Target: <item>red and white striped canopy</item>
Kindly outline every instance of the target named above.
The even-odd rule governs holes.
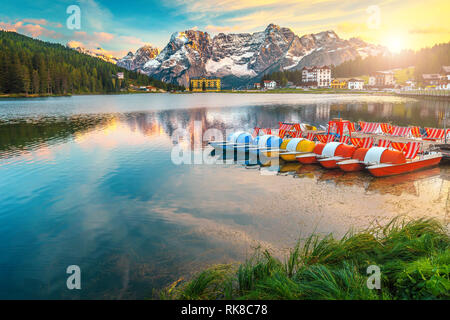
[[[373,145],[374,141],[372,137],[368,137],[364,138],[351,138],[350,140],[352,144],[353,145],[357,148],[371,148]]]
[[[344,135],[340,137],[339,142],[345,143],[348,144],[350,140],[350,137],[346,135]]]
[[[320,134],[315,136],[320,142],[325,143],[333,142],[335,137],[335,136],[331,134],[325,135],[324,134]]]
[[[387,134],[391,134],[393,129],[393,126],[391,124],[387,123],[382,123],[381,122],[380,127],[383,133]]]
[[[284,138],[284,136],[288,133],[291,137],[295,138],[300,137],[302,136],[302,132],[301,127],[299,123],[289,123],[279,122],[279,130],[278,134],[280,138]],[[294,129],[294,131],[290,131],[293,129]]]
[[[411,135],[411,128],[409,127],[404,127],[394,126],[391,135],[396,136],[400,136],[405,137]]]
[[[391,141],[389,140],[384,139],[380,139],[378,142],[378,147],[390,148],[388,147],[391,145]]]
[[[315,133],[308,133],[307,135],[307,139],[311,141],[313,141],[315,137]]]
[[[420,127],[416,126],[415,127],[411,127],[411,133],[414,137],[419,138],[423,137],[422,136],[421,132],[420,131]]]
[[[253,133],[252,132],[252,136],[254,139],[257,135],[258,136],[260,128],[259,127],[255,127]]]
[[[414,159],[417,155],[420,149],[420,142],[410,142],[406,143],[398,142],[392,142],[391,144],[393,148],[404,153],[406,158],[409,159]]]
[[[445,131],[444,129],[430,128],[425,128],[427,134],[427,138],[430,139],[434,139],[439,140],[444,138],[445,136]]]
[[[362,132],[365,133],[376,133],[381,131],[380,126],[380,124],[378,123],[364,122],[360,122],[360,124],[362,127]]]

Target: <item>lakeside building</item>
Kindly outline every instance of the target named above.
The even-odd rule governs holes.
[[[333,79],[331,82],[331,88],[336,89],[343,89],[347,88],[347,81],[344,79]]]
[[[266,89],[270,89],[268,90],[275,89],[277,85],[277,84],[275,80],[265,80],[263,82],[265,90]]]
[[[158,88],[154,86],[149,85],[147,86],[140,86],[132,85],[132,83],[129,87],[130,90],[140,91],[155,92],[165,92],[165,90]]]
[[[261,89],[261,85],[258,81],[257,83],[254,83],[254,89]]]
[[[348,89],[353,90],[363,90],[364,86],[364,80],[359,79],[355,79],[353,78],[348,80]]]
[[[441,67],[441,71],[440,73],[442,78],[447,79],[445,80],[450,80],[450,66],[443,66]]]
[[[438,87],[437,89],[442,90],[450,90],[450,66],[442,66],[441,69],[440,74],[441,76]]]
[[[315,66],[311,68],[305,67],[302,70],[302,82],[303,86],[318,87],[330,87],[331,83],[331,68],[327,66],[317,67],[319,66]]]
[[[385,87],[394,87],[395,84],[394,73],[390,71],[379,71],[369,76],[369,78],[368,85],[372,87],[384,88]]]
[[[408,80],[406,81],[404,86],[402,86],[402,90],[412,90],[416,89],[417,84],[416,81],[412,80]]]
[[[221,90],[221,82],[220,78],[195,77],[197,78],[191,78],[190,81],[190,86],[193,92],[199,92],[203,91],[212,92],[217,92]]]
[[[152,86],[148,85],[150,86],[140,86],[138,87],[134,86],[130,86],[132,89],[140,91],[155,92],[157,92],[159,89],[156,87]]]
[[[424,86],[438,86],[441,79],[441,75],[439,74],[422,74],[422,79]]]
[[[450,90],[450,66],[441,66],[441,69],[439,73],[429,74],[422,74],[422,84],[425,89],[430,88],[440,90]]]

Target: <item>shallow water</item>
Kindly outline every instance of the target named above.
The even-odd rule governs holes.
[[[362,228],[374,223],[383,223],[398,215],[413,217],[435,217],[448,223],[450,166],[444,165],[411,174],[377,180],[365,173],[344,174],[338,170],[328,171],[315,167],[286,162],[274,176],[258,166],[247,166],[234,162],[207,164],[210,149],[193,152],[203,164],[174,164],[171,160],[175,130],[182,129],[193,130],[200,123],[202,134],[206,129],[233,130],[277,126],[278,121],[301,121],[324,126],[330,117],[340,116],[348,120],[391,121],[398,125],[442,126],[441,113],[450,106],[448,102],[385,97],[343,95],[249,94],[194,94],[190,95],[139,94],[112,96],[82,96],[63,98],[0,100],[0,298],[90,298],[151,298],[153,288],[158,288],[211,264],[238,261],[250,254],[254,246],[261,245],[281,254],[298,239],[313,232],[342,234],[350,228]],[[82,290],[66,289],[66,267],[75,264],[82,269]],[[195,137],[194,133],[180,145],[188,150]]]

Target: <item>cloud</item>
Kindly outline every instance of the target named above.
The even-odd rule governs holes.
[[[24,20],[22,21],[18,21],[14,23],[6,22],[0,22],[0,29],[8,31],[13,31],[34,37],[41,37],[41,36],[54,39],[60,39],[64,36],[62,34],[55,31],[42,26],[38,24],[28,23]]]
[[[79,41],[83,41],[87,43],[88,45],[99,46],[100,43],[104,44],[105,43],[111,42],[115,37],[113,34],[104,32],[94,32],[91,34],[84,31],[74,31],[72,35],[72,40]]]
[[[360,32],[364,31],[365,32],[369,30],[367,25],[366,23],[346,22],[342,22],[337,25],[337,32],[340,33],[344,33],[346,34],[351,33]]]
[[[48,25],[48,21],[45,19],[23,19],[22,21],[24,22],[36,24],[43,25]]]
[[[201,28],[211,33],[230,32],[254,32],[264,30],[270,22],[281,26],[288,27],[301,36],[302,34],[322,31],[328,29],[335,29],[338,23],[345,20],[354,20],[357,16],[365,18],[368,1],[344,0],[340,1],[334,0],[313,0],[309,1],[287,0],[282,1],[276,0],[212,0],[207,2],[190,0],[178,1],[180,11],[184,11],[190,18],[190,22],[194,21],[207,26]]]
[[[72,40],[67,43],[67,45],[68,47],[73,48],[81,47],[85,47],[85,46],[82,42],[73,40]]]
[[[210,33],[226,33],[235,32],[241,29],[240,26],[219,26],[209,25],[205,27],[205,30]]]
[[[63,26],[61,23],[57,22],[52,22],[45,19],[22,19],[21,21],[25,23],[29,23],[36,24],[43,26],[47,26],[51,27],[62,28]]]
[[[146,42],[139,38],[134,36],[119,36],[118,39],[121,43],[126,44],[132,46],[138,46],[140,47],[146,45],[151,45],[150,43]]]
[[[244,0],[246,1],[238,0],[218,0],[206,1],[186,0],[177,1],[180,6],[184,6],[186,11],[199,13],[198,12],[208,13],[217,12],[221,13],[233,11],[240,11],[256,9],[260,10],[266,8],[271,8],[276,7],[280,8],[295,4],[300,4],[304,5],[334,1],[332,0],[311,0],[307,1],[289,0]]]
[[[103,32],[94,32],[95,38],[98,40],[96,41],[104,42],[108,42],[114,39],[114,35],[109,33]]]
[[[434,27],[430,27],[428,28],[418,28],[412,29],[408,31],[411,34],[450,34],[450,29],[446,28]]]
[[[79,0],[81,12],[82,20],[86,25],[88,29],[97,30],[108,30],[107,26],[108,26],[114,23],[114,19],[112,13],[107,9],[103,7],[94,0]]]
[[[67,43],[68,46],[73,48],[82,47],[91,51],[120,58],[126,55],[130,51],[134,51],[143,46],[148,45],[155,46],[137,37],[131,36],[119,36],[103,32],[94,32],[91,34],[84,31],[74,31],[70,39]],[[106,46],[110,48],[105,48]]]

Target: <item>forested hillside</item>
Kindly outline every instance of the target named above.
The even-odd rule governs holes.
[[[359,58],[345,62],[337,66],[332,66],[332,78],[347,77],[355,77],[363,75],[368,75],[377,71],[387,70],[397,68],[405,68],[411,66],[415,66],[415,72],[414,76],[416,80],[421,80],[421,75],[425,73],[438,73],[443,65],[450,65],[450,43],[446,43],[433,46],[430,48],[425,48],[417,51],[407,50],[400,53],[387,56],[370,56],[363,59]],[[300,83],[301,79],[301,70],[295,71],[279,71],[264,76],[261,80],[271,79],[276,80],[282,85],[290,81],[296,84]]]
[[[342,64],[333,68],[332,73],[334,77],[347,77],[363,75],[367,75],[376,71],[398,68],[403,68],[411,66],[415,66],[415,76],[416,80],[420,80],[423,73],[439,73],[442,65],[450,65],[450,43],[436,45],[430,48],[426,48],[416,51],[409,50],[390,56],[382,56],[368,57],[364,59],[357,59],[345,62]]]
[[[14,32],[0,31],[0,93],[9,94],[29,94],[50,95],[88,93],[112,93],[127,88],[129,84],[142,85],[150,85],[167,90],[180,89],[178,85],[167,84],[163,82],[138,73],[132,72],[108,62],[83,54],[59,44],[44,42]],[[117,72],[124,72],[125,79],[119,81],[116,77]]]

